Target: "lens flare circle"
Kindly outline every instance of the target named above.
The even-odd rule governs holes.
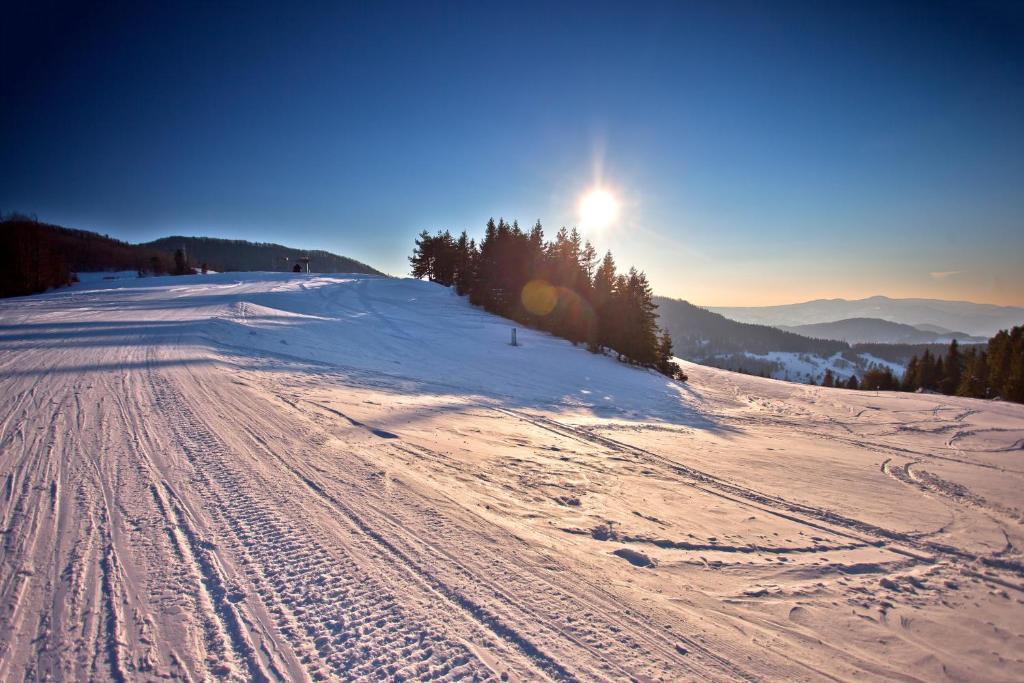
[[[536,279],[525,284],[521,293],[521,298],[524,308],[533,315],[540,316],[546,316],[554,310],[558,300],[558,291],[544,280]]]

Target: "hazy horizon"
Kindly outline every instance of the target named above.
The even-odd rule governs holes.
[[[392,276],[403,277],[409,276],[407,261],[408,251],[402,252],[400,260],[405,263],[405,270],[391,271],[355,253],[334,250],[321,245],[304,243],[300,240],[291,240],[286,237],[279,239],[252,237],[250,232],[243,229],[235,233],[225,233],[215,230],[204,232],[187,231],[170,229],[161,231],[146,232],[147,237],[141,238],[121,235],[116,231],[106,230],[99,226],[88,226],[65,224],[36,215],[37,219],[42,222],[60,224],[66,227],[90,230],[132,243],[142,243],[177,235],[188,237],[208,237],[224,239],[238,239],[256,242],[261,241],[273,242],[287,247],[309,250],[324,250],[362,262]],[[857,296],[846,296],[842,295],[806,297],[797,299],[781,301],[769,301],[762,303],[720,303],[696,300],[686,295],[680,295],[665,293],[656,280],[653,283],[656,296],[684,300],[702,307],[711,308],[771,307],[801,304],[824,300],[839,300],[854,301],[878,297],[894,299],[912,299],[935,300],[1012,307],[1023,307],[1024,303],[1000,303],[991,301],[914,295],[898,296],[885,292],[872,292]],[[483,234],[481,230],[478,235],[470,232],[471,236],[478,238]]]
[[[779,305],[826,298],[858,299],[876,295],[1024,306],[1024,19],[1019,6],[789,4],[775,7],[647,4],[641,10],[608,3],[582,5],[325,7],[292,12],[259,3],[242,12],[216,6],[169,8],[99,6],[56,9],[45,4],[15,9],[0,32],[0,66],[12,106],[0,109],[0,210],[34,213],[48,222],[93,230],[136,243],[179,233],[280,243],[335,252],[403,276],[415,233],[440,228],[480,236],[489,217],[543,222],[549,237],[561,226],[578,225],[599,251],[611,248],[620,266],[644,269],[658,294],[710,306]],[[598,186],[615,198],[615,208],[601,230],[583,223],[580,199]]]

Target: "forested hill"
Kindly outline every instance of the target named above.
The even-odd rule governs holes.
[[[169,272],[173,264],[173,254],[155,248],[130,244],[93,232],[41,223],[31,219],[15,216],[0,221],[0,297],[31,294],[72,283],[73,273],[109,270],[144,270]]]
[[[170,253],[183,248],[191,265],[206,264],[210,269],[218,271],[289,271],[304,255],[310,258],[310,271],[321,273],[347,273],[382,274],[370,266],[350,258],[319,250],[306,251],[271,243],[261,243],[205,237],[170,236],[140,245]]]
[[[923,329],[911,325],[874,318],[851,318],[837,321],[796,326],[778,326],[782,329],[808,337],[841,340],[850,343],[880,343],[901,344],[946,343],[955,338],[961,343],[979,343],[987,341],[986,337],[974,336],[961,332],[949,330]]]
[[[746,352],[761,354],[778,351],[800,353],[811,353],[826,356],[849,349],[849,345],[842,341],[816,339],[762,325],[738,322],[685,301],[663,297],[653,297],[658,307],[659,325],[671,335],[677,355],[683,358],[698,358],[713,353],[739,353]]]
[[[183,274],[206,267],[217,271],[290,271],[300,257],[310,256],[310,271],[322,273],[348,272],[366,274],[381,274],[377,270],[356,260],[323,251],[305,251],[278,245],[200,237],[170,237],[143,244],[132,244],[89,231],[42,223],[29,216],[10,214],[0,217],[0,297],[27,295],[70,284],[77,273],[107,271],[137,271],[140,275]],[[185,252],[177,259],[175,253],[179,248]]]

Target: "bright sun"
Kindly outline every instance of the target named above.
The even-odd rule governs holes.
[[[593,189],[583,196],[580,202],[580,215],[582,227],[586,229],[603,230],[615,222],[619,214],[619,202],[611,193],[603,189]]]

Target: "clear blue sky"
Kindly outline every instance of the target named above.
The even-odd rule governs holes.
[[[544,221],[549,232],[576,223],[579,195],[598,182],[612,189],[624,206],[622,220],[613,228],[590,236],[599,249],[612,248],[620,264],[646,268],[658,292],[709,305],[775,304],[828,296],[926,296],[1024,305],[1024,3],[953,3],[464,3],[449,5],[418,2],[405,5],[325,3],[315,10],[243,3],[203,3],[171,9],[119,6],[6,8],[0,32],[0,210],[36,213],[43,220],[139,241],[177,233],[246,238],[335,251],[402,275],[415,232],[442,227],[479,234],[489,216]]]

